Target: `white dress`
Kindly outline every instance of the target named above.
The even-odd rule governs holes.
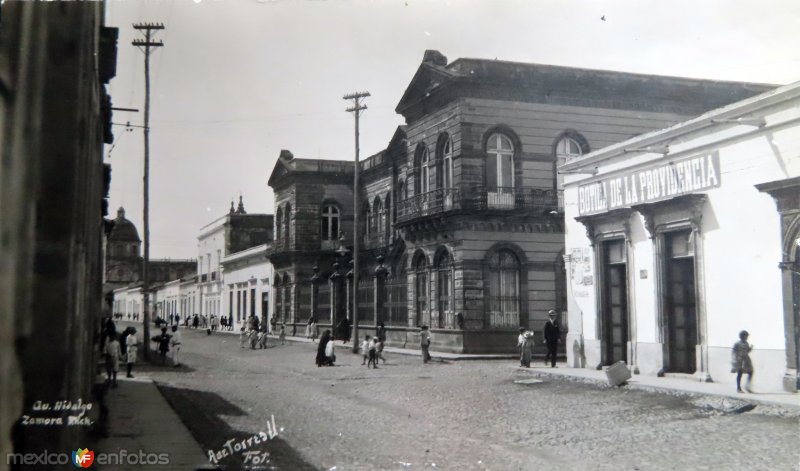
[[[127,356],[126,363],[135,363],[137,358],[137,349],[138,341],[135,334],[132,333],[127,336],[126,341],[126,350]]]

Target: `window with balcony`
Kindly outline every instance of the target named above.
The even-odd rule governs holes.
[[[488,327],[493,328],[516,328],[519,324],[520,297],[519,290],[520,264],[516,255],[510,249],[502,249],[492,253],[487,260],[486,272],[487,278],[485,286],[488,292],[486,296],[488,320]]]
[[[429,192],[429,153],[427,147],[423,144],[419,144],[415,153],[415,170],[414,174],[415,180],[415,196]]]
[[[275,236],[276,242],[280,242],[282,234],[282,219],[283,213],[282,208],[278,207],[275,218]]]
[[[321,215],[321,238],[323,241],[334,240],[338,240],[339,230],[339,219],[340,213],[339,209],[336,205],[330,204],[324,206]]]
[[[515,149],[511,139],[507,135],[500,133],[495,133],[490,135],[486,145],[486,164],[487,206],[495,208],[514,208],[514,180],[515,166],[514,157]]]
[[[383,234],[385,231],[385,216],[383,206],[380,197],[376,197],[373,204],[373,226],[375,234]]]

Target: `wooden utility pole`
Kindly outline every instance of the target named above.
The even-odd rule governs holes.
[[[359,229],[360,198],[359,191],[359,119],[361,111],[367,109],[367,106],[362,104],[360,100],[370,96],[370,92],[358,92],[346,95],[342,99],[349,100],[353,100],[353,105],[345,110],[348,112],[354,112],[355,122],[355,154],[354,177],[354,186],[353,190],[354,200],[353,261],[353,276],[352,319],[353,332],[352,341],[352,351],[357,354],[359,350],[358,331],[358,275],[359,269],[358,258],[361,233]]]
[[[144,255],[143,262],[143,284],[142,288],[143,296],[143,334],[144,356],[145,360],[150,360],[150,321],[149,298],[149,122],[150,100],[150,55],[154,48],[163,47],[163,41],[152,41],[154,31],[165,29],[162,23],[138,23],[133,25],[134,29],[144,33],[145,40],[133,40],[131,44],[142,49],[145,55],[145,97],[144,120],[144,143],[143,204]]]

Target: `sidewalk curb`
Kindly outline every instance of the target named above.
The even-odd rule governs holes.
[[[558,378],[569,378],[576,381],[597,386],[602,386],[606,388],[612,388],[636,390],[652,393],[679,395],[701,398],[715,398],[759,405],[783,410],[792,416],[800,416],[800,404],[794,404],[755,397],[751,394],[743,395],[723,394],[707,391],[695,391],[660,385],[638,383],[635,378],[619,386],[610,386],[606,380],[571,374],[564,372],[543,371],[539,368],[520,368],[515,366],[511,368],[539,377]]]

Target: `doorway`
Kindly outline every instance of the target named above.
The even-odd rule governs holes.
[[[665,234],[666,260],[665,311],[667,326],[668,372],[685,373],[691,374],[696,371],[697,324],[695,286],[694,252],[691,230]]]
[[[602,332],[603,360],[605,364],[610,365],[620,361],[627,362],[628,322],[628,308],[627,265],[625,255],[625,241],[621,239],[604,242],[604,280],[603,293]]]

